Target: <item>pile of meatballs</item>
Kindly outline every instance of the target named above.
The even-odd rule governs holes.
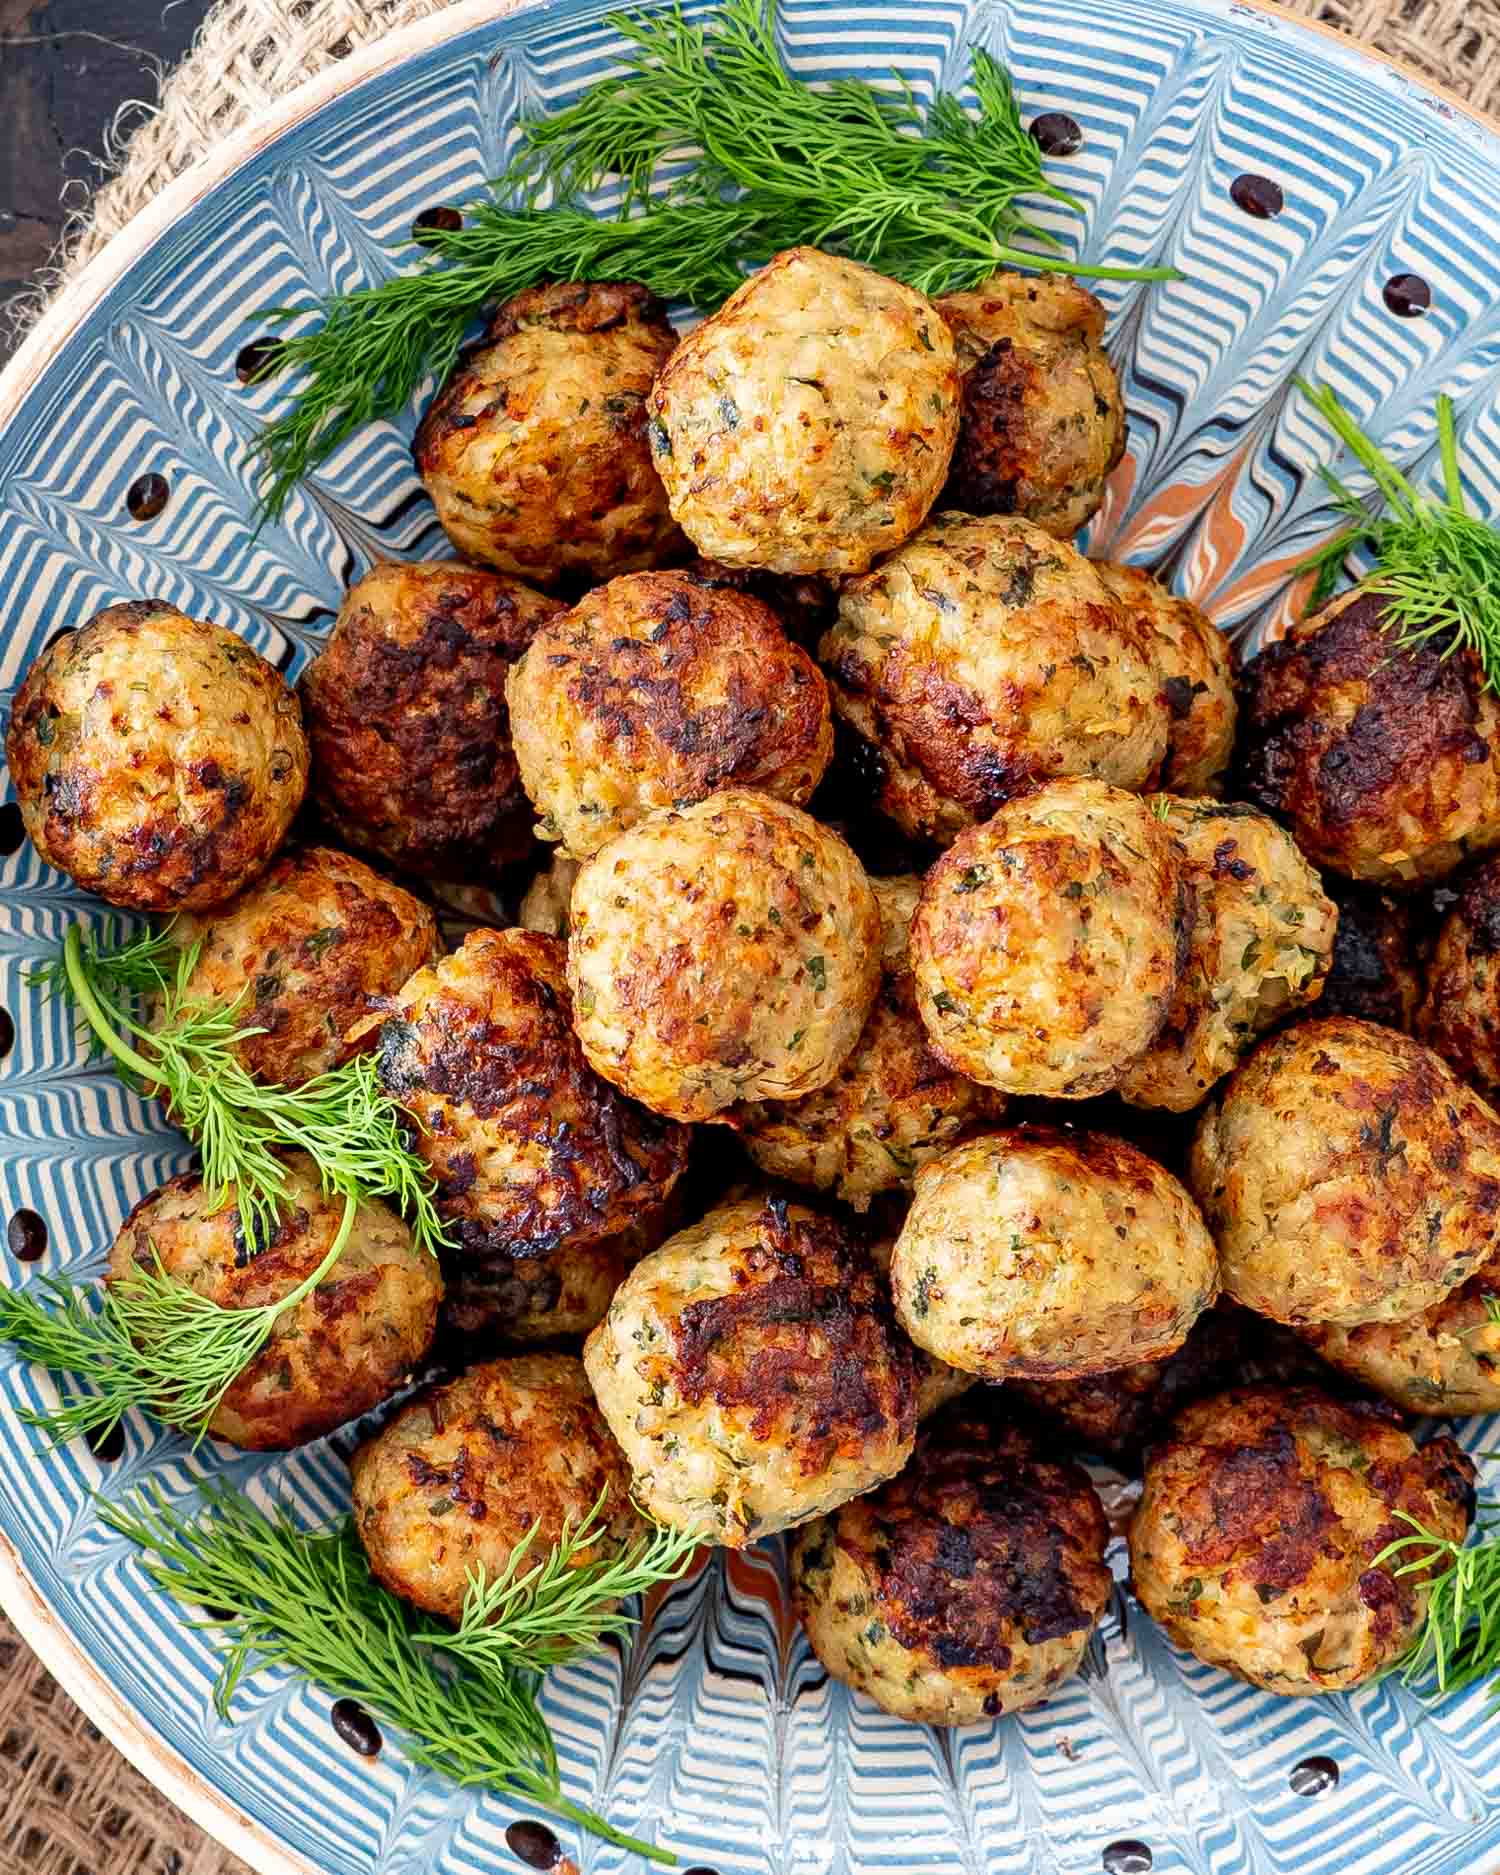
[[[28,831],[43,856],[113,904],[164,914],[198,954],[189,996],[243,1011],[247,1069],[292,1087],[369,1049],[432,1175],[450,1246],[437,1266],[388,1208],[366,1204],[343,1260],[235,1382],[211,1431],[247,1449],[287,1448],[369,1415],[351,1450],[356,1523],[378,1579],[427,1611],[455,1617],[474,1566],[496,1572],[528,1532],[552,1543],[608,1490],[592,1558],[632,1542],[648,1515],[734,1549],[789,1529],[794,1603],[821,1662],[896,1715],[950,1725],[1035,1704],[1077,1669],[1110,1597],[1109,1523],[1079,1454],[1144,1471],[1128,1537],[1134,1594],[1182,1648],[1284,1695],[1352,1688],[1399,1657],[1423,1621],[1427,1578],[1375,1562],[1409,1524],[1461,1541],[1474,1511],[1470,1459],[1415,1416],[1500,1411],[1500,743],[1500,707],[1470,656],[1396,647],[1375,591],[1346,593],[1241,669],[1214,624],[1139,568],[1089,561],[1074,545],[1125,445],[1125,418],[1096,300],[1069,279],[1005,275],[936,302],[852,262],[803,248],[782,254],[679,343],[660,303],[634,283],[542,286],[505,303],[420,423],[415,462],[460,561],[378,565],[358,581],[296,692],[234,634],[150,600],[113,606],[42,654],[16,696],[7,753]],[[256,1242],[187,1175],[143,1200],[113,1246],[114,1277],[150,1256],[226,1307],[275,1301],[319,1263],[340,1211],[295,1157],[280,1229]],[[444,948],[433,891],[483,885],[515,918]]]

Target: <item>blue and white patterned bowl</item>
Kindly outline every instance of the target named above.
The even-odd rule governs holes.
[[[1130,407],[1131,445],[1093,543],[1160,565],[1237,632],[1273,630],[1288,610],[1287,572],[1330,522],[1315,474],[1329,443],[1288,387],[1294,371],[1329,378],[1379,437],[1430,477],[1434,392],[1456,394],[1474,498],[1500,513],[1500,142],[1490,128],[1367,55],[1272,10],[1202,0],[786,0],[782,26],[791,62],[808,76],[901,74],[920,93],[963,80],[971,44],[990,46],[1015,72],[1026,115],[1066,110],[1083,126],[1083,146],[1056,169],[1087,205],[1084,224],[1050,218],[1092,260],[1176,262],[1187,277],[1167,288],[1106,287]],[[789,1620],[779,1546],[718,1562],[665,1598],[634,1649],[555,1675],[548,1694],[571,1793],[716,1870],[1078,1875],[1105,1868],[1191,1875],[1477,1875],[1500,1860],[1500,1735],[1478,1691],[1431,1713],[1389,1683],[1343,1698],[1277,1702],[1177,1653],[1121,1599],[1085,1676],[1037,1713],[947,1735],[898,1724],[826,1679]],[[8,693],[48,638],[112,601],[149,594],[235,628],[289,670],[305,659],[352,578],[377,554],[419,557],[440,543],[407,456],[416,410],[355,438],[264,534],[253,533],[247,443],[285,390],[241,387],[234,366],[265,308],[381,276],[418,211],[469,196],[503,167],[518,111],[566,101],[608,68],[616,45],[602,0],[471,0],[391,39],[293,97],[160,196],[53,311],[0,382],[0,689]],[[321,1519],[345,1504],[344,1466],[332,1446],[274,1459],[199,1450],[137,1418],[108,1466],[76,1446],[52,1453],[7,1410],[0,1414],[0,1601],[65,1685],[133,1760],[208,1828],[262,1869],[471,1875],[505,1866],[510,1805],[412,1769],[393,1745],[368,1763],[335,1738],[326,1694],[280,1672],[255,1675],[225,1725],[213,1712],[214,1638],[189,1629],[94,1515],[91,1498],[154,1482],[184,1505],[201,1475],[231,1476]],[[4,1216],[35,1212],[50,1245],[41,1265],[5,1264],[12,1283],[40,1270],[93,1269],[128,1206],[189,1156],[153,1110],[85,1060],[64,1019],[23,982],[23,968],[91,906],[33,856],[9,805],[0,814],[0,1122]],[[1229,194],[1242,172],[1267,174],[1285,193],[1280,215],[1253,219]],[[51,1401],[47,1377],[0,1354],[5,1408]],[[1397,317],[1383,288],[1405,272],[1431,284],[1425,317]],[[132,520],[126,490],[149,470],[171,485],[160,514]],[[574,1850],[585,1869],[617,1869],[628,1858],[587,1840]],[[1495,1427],[1463,1427],[1471,1451],[1496,1444]]]

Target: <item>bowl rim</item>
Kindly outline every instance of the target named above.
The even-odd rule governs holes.
[[[457,0],[440,11],[408,24],[300,84],[201,155],[133,217],[53,299],[0,374],[0,430],[13,420],[26,396],[113,285],[182,217],[262,150],[339,97],[422,52],[518,13],[547,14],[558,0]],[[231,1801],[126,1702],[51,1608],[4,1532],[0,1530],[0,1607],[52,1677],[136,1770],[202,1829],[261,1875],[325,1875],[323,1871]],[[1341,62],[1397,76],[1445,115],[1460,117],[1492,138],[1500,155],[1500,113],[1480,109],[1402,60],[1272,0],[1190,0],[1190,9],[1253,16],[1337,46]]]

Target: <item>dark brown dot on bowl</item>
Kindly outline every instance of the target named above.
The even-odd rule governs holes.
[[[170,495],[170,486],[166,478],[156,472],[149,472],[136,479],[127,492],[126,501],[127,509],[132,518],[138,520],[149,520],[160,514],[166,505]]]
[[[1232,200],[1242,211],[1258,219],[1268,219],[1280,215],[1284,206],[1284,196],[1280,185],[1270,178],[1263,175],[1248,172],[1237,176],[1231,184],[1229,192]]]
[[[25,838],[24,823],[19,805],[13,801],[0,806],[0,857],[9,857],[19,850]]]
[[[379,1756],[383,1743],[383,1737],[373,1718],[358,1702],[347,1698],[342,1698],[335,1702],[331,1710],[331,1722],[336,1735],[355,1752],[362,1756],[372,1758]]]
[[[1101,1859],[1106,1875],[1146,1875],[1153,1867],[1153,1854],[1145,1843],[1131,1839],[1114,1842],[1105,1848]]]
[[[538,1822],[524,1818],[507,1827],[505,1834],[508,1847],[522,1861],[536,1869],[552,1869],[562,1858],[562,1845],[553,1830]]]
[[[700,1865],[683,1871],[683,1875],[718,1875],[717,1871],[705,1866]]]
[[[16,1032],[14,1021],[8,1011],[0,1008],[0,1059],[4,1059],[11,1051],[14,1045]]]
[[[48,1231],[45,1221],[36,1211],[23,1207],[13,1213],[7,1224],[7,1243],[12,1255],[21,1261],[37,1261],[44,1255],[48,1246]]]
[[[1301,1761],[1293,1767],[1288,1779],[1290,1787],[1296,1795],[1306,1797],[1319,1795],[1337,1785],[1340,1774],[1338,1764],[1328,1756],[1314,1755]]]
[[[1083,139],[1082,129],[1075,118],[1065,112],[1047,112],[1036,117],[1029,126],[1030,134],[1044,154],[1052,156],[1066,156],[1075,153],[1081,146]]]
[[[463,215],[455,208],[449,205],[436,205],[422,211],[415,218],[412,225],[412,239],[419,244],[430,245],[432,234],[439,232],[457,232],[463,225]]]
[[[242,384],[259,377],[275,364],[281,349],[278,341],[271,338],[261,338],[245,345],[236,356],[235,365],[236,376]]]
[[[114,1462],[123,1456],[125,1449],[125,1438],[123,1425],[118,1422],[106,1430],[97,1430],[88,1434],[86,1442],[92,1454],[102,1462]]]
[[[1421,275],[1405,272],[1396,274],[1387,280],[1382,290],[1382,296],[1388,309],[1399,317],[1414,318],[1426,313],[1431,304],[1431,287]]]

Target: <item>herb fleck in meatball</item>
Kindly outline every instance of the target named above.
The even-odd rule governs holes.
[[[1500,1248],[1500,1118],[1428,1048],[1391,1030],[1345,1017],[1308,1020],[1260,1043],[1204,1111],[1192,1149],[1190,1182],[1219,1245],[1224,1288],[1245,1305],[1290,1325],[1400,1321],[1436,1304]]]
[[[541,631],[511,672],[506,687],[515,751],[525,789],[541,817],[539,832],[582,860],[656,808],[687,805],[727,786],[753,787],[801,805],[811,796],[832,752],[832,725],[826,683],[810,655],[789,642],[771,610],[752,596],[705,588],[684,572],[647,572],[623,576],[597,589]]]
[[[1233,655],[1228,639],[1197,605],[1172,593],[1142,568],[1101,561],[1094,563],[1104,585],[1132,619],[1146,628],[1148,641],[1163,676],[1170,715],[1169,746],[1160,786],[1183,795],[1217,795],[1233,750],[1236,716]]]
[[[1178,838],[1186,857],[1186,879],[1196,904],[1187,959],[1162,1034],[1120,1082],[1120,1094],[1129,1101],[1184,1112],[1195,1108],[1257,1038],[1285,1015],[1316,1000],[1330,961],[1338,913],[1289,835],[1258,811],[1240,805],[1160,795],[1150,799],[1151,810]]]
[[[1352,1016],[1411,1033],[1423,993],[1422,952],[1424,947],[1411,899],[1377,888],[1360,887],[1330,876],[1324,886],[1339,912],[1331,965],[1319,1003],[1319,1014]]]
[[[658,1518],[735,1548],[828,1511],[898,1472],[911,1452],[916,1419],[917,1377],[914,1354],[897,1329],[877,1270],[841,1225],[798,1204],[752,1198],[725,1204],[648,1256],[628,1275],[585,1347],[584,1361],[601,1409],[631,1462],[637,1497]]]
[[[1493,1258],[1439,1302],[1411,1318],[1353,1326],[1313,1325],[1299,1331],[1328,1364],[1413,1413],[1450,1415],[1487,1414],[1500,1409],[1500,1260]]]
[[[349,589],[328,643],[303,674],[300,686],[314,762],[312,801],[323,821],[343,842],[384,859],[403,873],[461,881],[485,877],[529,850],[531,819],[511,747],[504,695],[506,673],[538,629],[564,608],[512,578],[451,563],[378,565]]]
[[[647,442],[645,396],[676,343],[664,304],[639,283],[577,283],[531,287],[499,306],[481,344],[467,354],[431,405],[414,438],[416,465],[450,540],[464,557],[548,588],[587,585],[660,563],[682,547]]]
[[[113,605],[49,647],[33,662],[14,699],[5,752],[25,827],[42,858],[109,902],[138,911],[200,910],[224,904],[262,872],[284,838],[304,796],[309,755],[297,699],[272,665],[232,632],[151,600]]]
[[[540,1560],[604,1498],[604,1518],[596,1541],[576,1553],[573,1568],[621,1553],[643,1534],[644,1524],[631,1505],[628,1469],[595,1404],[579,1360],[563,1354],[530,1354],[478,1365],[454,1381],[424,1390],[351,1457],[354,1523],[375,1577],[389,1590],[432,1614],[454,1621],[460,1617],[471,1574],[481,1569],[491,1582],[505,1571],[517,1546],[529,1538],[525,1567]]]
[[[245,1068],[260,1081],[296,1086],[342,1064],[373,1041],[368,1017],[383,1008],[416,969],[437,959],[441,949],[435,916],[425,904],[355,859],[323,846],[284,851],[261,878],[221,911],[211,915],[186,915],[173,926],[173,936],[185,947],[201,942],[198,960],[185,985],[186,1001],[235,1008],[250,1033],[235,1046]]]
[[[1126,417],[1116,373],[1101,345],[1106,315],[1097,297],[1070,278],[998,272],[972,290],[947,294],[935,303],[953,332],[963,381],[961,419],[945,502],[974,515],[1020,514],[1059,539],[1070,539],[1101,505],[1106,479],[1125,453]]]
[[[1377,1403],[1340,1403],[1313,1388],[1253,1387],[1196,1403],[1180,1417],[1166,1441],[1148,1455],[1144,1491],[1128,1534],[1135,1594],[1176,1644],[1264,1689],[1292,1696],[1346,1690],[1376,1676],[1400,1657],[1416,1636],[1425,1611],[1426,1578],[1375,1563],[1388,1544],[1411,1535],[1410,1516],[1440,1538],[1461,1543],[1474,1511],[1474,1466],[1450,1437],[1416,1447],[1393,1409]],[[1400,1562],[1421,1561],[1421,1552],[1407,1550]]]
[[[1431,645],[1401,646],[1378,593],[1357,588],[1331,602],[1245,666],[1241,706],[1238,792],[1284,819],[1314,863],[1352,879],[1403,886],[1444,876],[1473,854],[1500,843],[1500,702],[1486,685],[1478,661],[1468,649],[1447,656]]]
[[[1427,971],[1425,992],[1413,1025],[1416,1034],[1439,1052],[1467,1082],[1492,1098],[1500,1089],[1500,855],[1483,861],[1462,880],[1459,895],[1442,923]]]
[[[580,1039],[595,1070],[653,1109],[684,1121],[713,1119],[739,1100],[794,1099],[828,1083],[855,1045],[875,997],[880,979],[880,914],[861,865],[841,840],[797,808],[749,790],[730,790],[679,811],[661,810],[610,843],[580,872],[572,894],[569,969]]]
[[[1066,1378],[1163,1357],[1177,1349],[1219,1288],[1213,1242],[1189,1195],[1165,1170],[1127,1144],[1105,1136],[1029,1126],[1004,1130],[958,1145],[919,1171],[912,1205],[896,1242],[890,1273],[897,1315],[917,1345],[951,1364],[990,1379]]]
[[[369,1411],[406,1383],[432,1343],[443,1286],[435,1259],[414,1246],[406,1224],[383,1203],[361,1203],[340,1260],[308,1297],[275,1319],[269,1341],[233,1382],[208,1424],[210,1434],[247,1450],[282,1450],[306,1443]],[[244,1231],[232,1188],[227,1203],[212,1202],[198,1173],[178,1176],[140,1202],[125,1221],[110,1252],[109,1282],[126,1284],[136,1269],[164,1271],[225,1310],[251,1309],[279,1302],[313,1274],[329,1250],[344,1218],[344,1199],[324,1193],[314,1161],[297,1152],[286,1163],[286,1198],[275,1233],[264,1240]]]
[[[1098,1495],[1080,1467],[1048,1459],[1021,1433],[965,1406],[950,1409],[923,1430],[912,1461],[897,1478],[799,1531],[790,1556],[791,1598],[814,1651],[827,1670],[900,1718],[935,1724],[963,1724],[1037,1705],[1075,1671],[1107,1604],[1112,1579],[1103,1559],[1109,1531]]]
[[[686,1165],[687,1132],[628,1100],[591,1070],[574,1035],[562,941],[519,929],[471,931],[458,951],[412,977],[400,991],[380,1032],[380,1071],[385,1086],[419,1124],[414,1145],[437,1179],[437,1208],[459,1250],[470,1257],[531,1256],[611,1236],[662,1200]]]
[[[963,834],[928,874],[911,928],[911,957],[919,1008],[936,1054],[958,1072],[1006,1092],[1082,1098],[1107,1091],[1121,1081],[1161,1032],[1186,958],[1192,907],[1181,846],[1139,798],[1093,780],[1075,779],[1040,788],[1003,807],[991,820]]]
[[[908,933],[922,882],[909,876],[870,880],[882,912],[883,971],[879,993],[857,1044],[827,1085],[795,1102],[762,1101],[735,1110],[735,1121],[750,1157],[766,1174],[830,1193],[863,1211],[878,1193],[910,1186],[917,1169],[981,1120],[999,1118],[1004,1098],[948,1069],[931,1051],[918,1011],[908,956]]]
[[[863,572],[878,554],[897,545],[922,522],[943,484],[957,431],[959,382],[951,332],[926,297],[857,263],[804,247],[777,255],[681,343],[659,375],[650,397],[651,440],[675,518],[702,553],[727,563],[784,573],[837,575]]]
[[[1145,631],[1117,604],[1093,566],[1072,547],[1022,519],[942,513],[872,571],[842,588],[838,619],[820,645],[836,708],[880,758],[880,806],[907,834],[946,842],[1040,780],[1086,774],[1132,791],[1154,785],[1167,751],[1170,722],[1164,679]]]

